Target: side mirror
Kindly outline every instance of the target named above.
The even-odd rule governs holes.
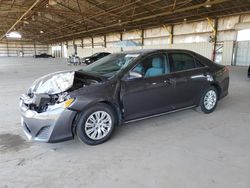
[[[144,76],[142,74],[134,71],[130,71],[128,75],[128,80],[139,78],[142,78]]]

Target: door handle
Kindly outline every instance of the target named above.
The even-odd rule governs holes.
[[[165,80],[164,79],[164,83],[170,85],[168,84],[175,86],[176,84],[176,79],[174,78],[170,78]]]
[[[151,83],[147,83],[146,82],[145,87],[154,87],[160,84],[156,82],[149,82]]]

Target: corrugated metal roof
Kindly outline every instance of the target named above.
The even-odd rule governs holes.
[[[40,0],[38,4],[31,10],[16,24],[14,29],[21,32],[25,38],[47,43],[57,42],[82,37],[104,34],[112,32],[119,32],[150,27],[163,24],[170,24],[182,22],[184,19],[189,21],[205,19],[207,17],[213,18],[232,14],[250,12],[250,3],[246,0],[159,0],[84,0]],[[4,35],[13,25],[33,4],[36,0],[0,0],[0,35]]]

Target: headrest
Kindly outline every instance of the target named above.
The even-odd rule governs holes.
[[[152,67],[158,68],[162,68],[162,62],[161,58],[157,57],[155,58],[153,58],[152,61]]]

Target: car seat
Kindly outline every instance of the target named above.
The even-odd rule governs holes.
[[[158,57],[154,58],[152,60],[152,67],[147,70],[145,76],[146,77],[158,76],[163,74],[164,70],[162,62],[162,59]]]
[[[145,71],[144,67],[140,64],[139,64],[132,70],[139,73],[143,75],[145,72]]]

